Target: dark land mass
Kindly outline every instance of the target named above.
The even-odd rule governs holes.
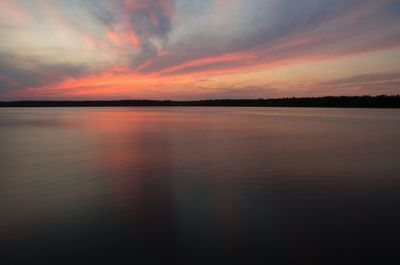
[[[25,101],[18,101],[0,102],[0,107],[113,107],[136,106],[222,106],[265,107],[331,107],[354,108],[400,108],[400,95],[392,96],[381,95],[379,96],[351,96],[329,97],[288,98],[262,99],[219,99],[209,100],[187,101],[179,101],[165,100],[161,101],[155,100],[101,100],[79,101],[37,101],[33,100]]]

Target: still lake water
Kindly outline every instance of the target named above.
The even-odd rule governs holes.
[[[346,262],[379,261],[399,258],[400,243],[400,110],[364,109],[269,108],[220,108],[192,107],[149,108],[0,108],[0,252],[2,260],[12,264],[142,264],[158,261],[185,264],[205,264],[238,262],[272,264],[342,264]]]

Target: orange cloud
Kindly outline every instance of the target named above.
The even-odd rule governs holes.
[[[115,42],[121,42],[121,41],[120,37],[116,34],[117,33],[111,30],[112,29],[107,29],[106,32],[107,38],[112,41]]]
[[[130,43],[136,46],[139,46],[139,40],[134,31],[133,30],[127,33],[119,34],[111,29],[106,29],[106,37],[113,42],[122,43]]]
[[[139,40],[134,31],[132,31],[129,36],[129,41],[136,46],[139,46]]]

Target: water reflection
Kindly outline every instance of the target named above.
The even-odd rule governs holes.
[[[398,246],[395,240],[400,234],[398,226],[400,215],[397,209],[400,165],[398,161],[400,146],[397,136],[400,128],[399,110],[370,110],[255,108],[78,108],[42,109],[0,109],[0,210],[0,242],[5,259],[14,265],[26,261],[39,264],[82,263],[124,264],[172,261],[176,263],[202,264],[219,261],[226,263],[241,261],[281,264],[309,264],[334,263],[342,259],[369,260],[394,257]]]

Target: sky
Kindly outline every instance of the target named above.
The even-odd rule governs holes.
[[[188,100],[224,98],[262,98],[355,95],[400,95],[400,0],[394,0],[47,0],[0,0],[0,100],[41,99],[154,99]]]

